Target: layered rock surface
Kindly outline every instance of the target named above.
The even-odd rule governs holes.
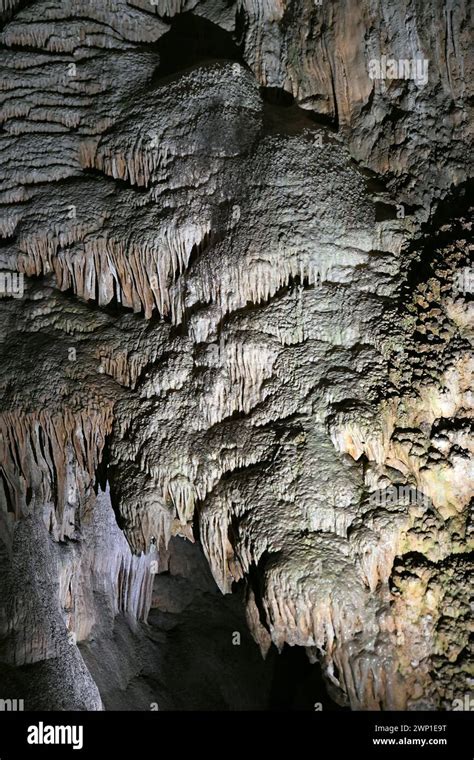
[[[322,669],[331,700],[354,709],[449,709],[455,697],[470,692],[468,586],[472,485],[472,319],[469,203],[467,5],[441,4],[272,2],[52,0],[23,4],[8,0],[2,30],[1,281],[22,286],[0,302],[3,339],[1,372],[0,656],[12,694],[32,665],[41,700],[28,691],[31,708],[146,709],[155,702],[165,709],[268,707],[276,650],[300,646]],[[219,699],[190,676],[180,696],[163,652],[178,661],[189,645],[172,650],[160,627],[200,638],[207,609],[225,640],[215,659],[243,680],[235,696],[222,687]],[[182,540],[199,542],[220,592],[237,596],[227,607],[209,582],[193,593],[193,573],[173,572],[169,551]],[[428,58],[428,82],[370,80],[369,60],[385,54],[401,59]],[[148,610],[167,582],[170,572],[170,623]],[[235,651],[229,635],[244,619],[256,643]],[[268,660],[257,667],[257,645]],[[238,650],[252,666],[239,665]]]

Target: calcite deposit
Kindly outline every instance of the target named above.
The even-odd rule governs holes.
[[[281,705],[282,662],[295,662],[306,687],[285,706],[347,708],[354,710],[449,710],[473,690],[469,581],[472,570],[473,343],[470,121],[473,58],[469,56],[469,6],[465,0],[343,0],[1,0],[0,251],[1,401],[0,419],[0,698],[22,698],[30,710],[271,709]]]

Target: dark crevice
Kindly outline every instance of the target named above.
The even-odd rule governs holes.
[[[372,170],[357,161],[353,158],[349,158],[349,164],[352,166],[362,175],[365,180],[366,188],[369,193],[379,194],[383,193],[388,195],[388,192],[385,179]]]
[[[160,58],[160,64],[152,79],[152,85],[158,83],[163,79],[188,69],[219,60],[236,61],[242,62],[239,48],[236,44],[231,33],[202,17],[188,12],[177,15],[170,20],[171,29],[159,39],[157,47]]]
[[[415,215],[416,211],[421,207],[418,206],[410,206],[406,204],[390,204],[387,202],[376,201],[375,204],[375,216],[376,222],[391,220]]]
[[[5,496],[6,504],[8,513],[15,513],[14,505],[8,481],[4,473],[0,468],[0,476],[2,483]]]
[[[323,143],[335,141],[334,135],[337,131],[331,118],[315,111],[301,107],[290,92],[282,88],[272,87],[260,87],[260,93],[263,101],[264,131],[268,134],[275,134],[296,135],[306,131],[317,133],[320,128]]]
[[[108,469],[110,461],[110,455],[111,435],[109,434],[105,436],[103,449],[102,453],[102,457],[97,467],[95,474],[94,490],[97,496],[99,489],[105,493],[108,480]]]
[[[285,645],[280,654],[275,658],[273,679],[271,688],[269,709],[273,711],[347,711],[348,708],[342,708],[329,697],[321,669],[319,664],[311,664],[303,647]]]
[[[260,623],[268,630],[268,625],[265,611],[263,603],[263,589],[264,569],[267,564],[270,555],[267,549],[265,550],[260,557],[257,564],[253,563],[250,565],[248,573],[248,583],[254,594],[254,600],[258,610]]]
[[[283,107],[290,107],[294,105],[295,101],[294,96],[289,92],[281,88],[273,87],[261,87],[260,92],[263,100],[271,105]]]

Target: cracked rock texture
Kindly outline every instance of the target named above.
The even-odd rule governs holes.
[[[298,650],[308,664],[291,704],[390,710],[446,709],[473,689],[469,584],[472,567],[472,260],[469,110],[472,77],[467,2],[284,0],[1,0],[0,236],[1,407],[0,418],[0,697],[25,698],[27,709],[272,709],[289,683],[281,665]],[[382,56],[428,61],[427,81],[370,79],[369,62]]]

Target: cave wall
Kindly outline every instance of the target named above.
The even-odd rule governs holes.
[[[150,563],[164,561],[176,537],[199,543],[219,590],[226,595],[240,589],[255,647],[267,658],[289,646],[301,647],[322,669],[331,700],[354,709],[446,709],[470,688],[468,571],[472,480],[472,329],[470,216],[468,4],[461,2],[338,2],[119,0],[8,1],[2,9],[1,271],[20,290],[1,299],[2,343],[0,660],[13,680],[24,666],[35,665],[39,683],[52,682],[40,705],[89,709],[152,701],[149,687],[126,691],[139,669],[133,650],[140,639],[150,662],[149,609],[161,580]],[[427,60],[427,81],[370,79],[370,61],[382,57]],[[105,657],[126,663],[115,678],[107,679],[91,641]],[[244,696],[219,702],[239,710],[253,698]],[[169,692],[165,708],[190,706]],[[64,683],[79,684],[64,703]],[[253,704],[264,706],[268,688]]]

